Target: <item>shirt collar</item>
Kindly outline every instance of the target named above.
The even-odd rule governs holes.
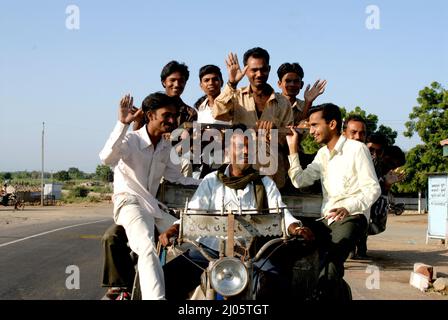
[[[336,154],[342,153],[342,150],[344,145],[347,140],[347,138],[345,136],[341,135],[340,136],[335,146],[331,152],[330,153],[330,158],[331,158]]]
[[[139,144],[140,150],[142,150],[149,147],[153,145],[153,144],[146,129],[146,125],[145,125],[137,131],[138,135],[142,138],[139,140]],[[170,145],[169,140],[166,139],[162,136],[158,144],[157,143],[157,147],[162,148],[163,148]]]
[[[142,150],[152,145],[152,142],[147,131],[146,125],[145,125],[137,131],[138,135],[142,138],[139,140],[140,148]]]
[[[206,98],[200,105],[198,108],[198,110],[202,111],[203,110],[208,106],[208,98]]]
[[[277,95],[273,89],[268,83],[267,85],[271,90],[272,92],[268,100],[266,101],[268,102],[272,100],[277,100]],[[244,94],[251,94],[252,92],[251,87],[249,84],[248,86],[241,88],[241,93]]]
[[[303,101],[297,98],[296,99],[292,106],[291,106],[293,110],[294,108],[300,111],[303,111],[302,102]]]

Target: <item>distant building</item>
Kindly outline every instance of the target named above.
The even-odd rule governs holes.
[[[44,185],[44,196],[54,196],[54,200],[60,200],[62,195],[62,184],[56,183],[50,183]]]

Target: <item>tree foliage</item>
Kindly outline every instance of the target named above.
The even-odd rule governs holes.
[[[70,180],[70,176],[68,172],[69,171],[62,170],[57,172],[55,172],[53,178],[59,181],[66,181]]]
[[[81,171],[77,168],[76,167],[72,167],[68,169],[68,173],[70,177],[70,179],[74,180],[75,179],[84,179],[85,177],[85,173]]]
[[[98,179],[105,182],[112,182],[113,180],[113,173],[112,169],[108,166],[104,165],[98,165],[96,169],[96,175],[97,179]]]
[[[407,130],[403,133],[407,137],[412,137],[415,133],[419,135],[424,144],[416,146],[407,153],[405,168],[407,175],[407,179],[397,186],[398,191],[403,192],[414,192],[426,190],[427,186],[427,173],[444,172],[448,172],[448,158],[444,158],[440,141],[444,139],[448,138],[448,91],[442,87],[440,83],[434,82],[429,86],[420,91],[417,100],[419,105],[414,107],[409,116],[410,121],[405,123]]]

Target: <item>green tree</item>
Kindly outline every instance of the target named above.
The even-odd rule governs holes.
[[[414,107],[409,116],[410,121],[405,123],[407,130],[403,133],[407,137],[412,137],[416,132],[424,143],[416,146],[407,153],[406,159],[406,163],[404,167],[407,175],[406,180],[396,186],[399,192],[416,192],[426,190],[427,186],[427,173],[442,172],[448,172],[448,159],[443,157],[440,141],[444,139],[448,138],[448,91],[442,87],[440,83],[434,82],[429,86],[420,91],[417,100],[419,105]]]
[[[104,165],[98,165],[96,169],[96,175],[97,179],[98,179],[105,182],[112,182],[113,180],[113,173],[112,169],[108,166]]]
[[[10,172],[7,172],[3,173],[3,179],[6,180],[10,180],[12,178],[12,174]]]
[[[381,124],[376,132],[381,134],[385,136],[389,145],[393,145],[395,144],[395,140],[398,134],[397,132],[393,130],[389,127],[382,125]]]
[[[72,167],[68,169],[68,173],[70,177],[72,180],[77,179],[84,179],[85,175],[86,174],[78,169],[78,168]]]
[[[70,177],[68,171],[63,170],[56,172],[53,177],[55,178],[54,179],[61,181],[66,181],[70,180]]]

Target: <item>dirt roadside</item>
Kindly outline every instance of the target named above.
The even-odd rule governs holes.
[[[430,239],[426,245],[426,237],[428,214],[419,214],[415,211],[405,211],[402,216],[388,215],[387,230],[381,234],[368,237],[368,254],[371,258],[364,260],[347,260],[345,278],[351,286],[354,299],[371,300],[448,300],[448,296],[429,289],[426,293],[420,291],[409,284],[410,277],[414,264],[418,262],[428,264],[434,267],[434,275],[448,277],[448,249],[439,239]],[[377,285],[372,285],[374,273],[379,276]]]
[[[112,218],[112,203],[106,202],[102,202],[98,203],[72,204],[57,206],[47,206],[43,207],[39,206],[26,206],[24,210],[18,210],[14,211],[12,207],[0,207],[0,231],[6,229],[22,226],[44,223],[52,221],[65,220],[78,220],[85,217],[100,218]]]

